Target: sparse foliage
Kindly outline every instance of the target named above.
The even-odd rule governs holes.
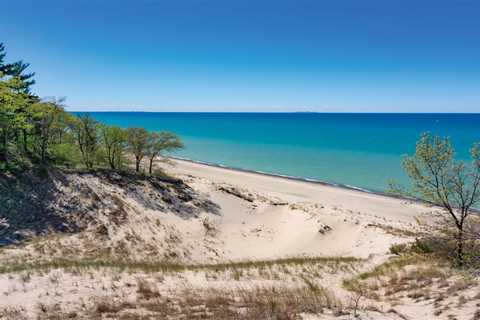
[[[127,134],[127,141],[130,153],[131,151],[135,158],[135,169],[138,173],[140,169],[140,164],[142,160],[145,156],[147,151],[148,143],[148,132],[143,128],[129,128],[126,130]]]
[[[158,156],[163,152],[169,152],[174,150],[183,148],[184,146],[178,136],[173,133],[169,132],[151,132],[148,136],[147,154],[149,161],[149,174],[152,174],[153,165],[154,159]]]
[[[467,235],[466,229],[473,207],[480,202],[480,144],[475,144],[471,150],[472,163],[468,164],[455,159],[454,149],[449,139],[427,134],[423,134],[417,143],[415,155],[411,156],[406,156],[403,161],[403,166],[412,183],[412,188],[409,193],[442,207],[447,216],[448,220],[456,230],[454,237],[456,244],[456,262],[460,265],[464,265],[464,246]],[[396,191],[405,192],[399,188],[394,187]]]
[[[62,107],[56,103],[47,103],[39,102],[30,106],[29,111],[31,118],[34,135],[34,143],[33,145],[43,164],[47,161],[48,150],[52,142],[53,143],[55,138],[59,138],[65,126],[60,122],[60,118],[64,112],[63,107]]]
[[[111,169],[115,169],[120,167],[122,162],[123,155],[125,151],[126,141],[126,132],[122,128],[114,126],[109,126],[103,125],[100,130],[101,132],[101,139],[107,161]]]
[[[98,145],[98,129],[99,125],[97,121],[93,119],[90,115],[83,115],[76,118],[72,118],[70,123],[70,127],[73,134],[78,147],[82,156],[83,161],[87,169],[92,169],[94,164],[95,155]]]

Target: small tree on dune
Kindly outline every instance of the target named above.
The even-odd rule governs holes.
[[[179,137],[171,132],[151,132],[148,136],[148,143],[147,152],[149,159],[149,174],[152,174],[153,165],[154,159],[158,156],[163,152],[168,152],[179,149],[183,148],[184,146]]]
[[[111,169],[116,169],[120,166],[126,142],[126,132],[122,128],[114,126],[107,126],[105,125],[101,127],[101,138],[107,161]]]
[[[456,244],[456,261],[459,266],[464,265],[464,247],[466,239],[466,228],[473,207],[480,202],[480,144],[475,144],[471,150],[472,163],[468,164],[461,161],[455,160],[455,153],[449,138],[443,138],[425,133],[421,137],[416,146],[416,150],[414,156],[406,156],[403,161],[403,167],[412,182],[412,189],[410,193],[443,208],[445,213],[456,230],[454,237]]]
[[[64,109],[57,102],[39,102],[31,105],[28,110],[33,124],[34,139],[35,143],[34,146],[41,159],[42,163],[46,163],[48,154],[48,150],[53,141],[55,132],[57,131],[61,131],[61,124],[59,120],[64,113]]]
[[[98,131],[99,123],[95,120],[89,115],[82,115],[82,116],[71,118],[69,125],[81,154],[83,162],[88,169],[92,169],[94,164],[95,155],[97,150],[98,144]]]
[[[133,154],[135,158],[135,164],[136,172],[139,172],[140,168],[140,164],[142,160],[146,154],[148,145],[148,132],[143,128],[129,128],[126,130],[127,136],[127,142],[129,149]]]

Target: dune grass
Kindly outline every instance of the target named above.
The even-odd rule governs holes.
[[[341,268],[342,265],[351,265],[360,262],[364,260],[353,257],[333,257],[323,256],[321,257],[292,257],[279,259],[265,260],[248,260],[232,262],[205,264],[184,264],[165,261],[136,261],[105,259],[97,259],[93,260],[85,259],[65,259],[57,258],[50,260],[34,262],[17,262],[0,265],[0,274],[27,271],[46,271],[56,269],[90,269],[109,268],[127,271],[137,271],[149,273],[156,272],[176,272],[202,270],[207,271],[211,270],[218,271],[237,269],[263,268],[275,266],[294,265],[323,264]]]

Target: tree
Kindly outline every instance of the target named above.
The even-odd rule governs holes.
[[[128,146],[130,150],[133,154],[135,158],[135,164],[136,172],[139,172],[140,168],[140,164],[145,155],[147,149],[148,143],[148,132],[143,128],[129,128],[126,130],[127,136],[127,140]]]
[[[0,83],[0,141],[1,139],[0,148],[0,161],[3,162],[8,163],[8,149],[9,139],[13,126],[15,114],[15,97],[13,93],[2,80]]]
[[[121,163],[121,159],[125,148],[126,138],[126,132],[122,128],[114,126],[101,126],[101,138],[108,164],[109,164],[111,169],[115,169],[119,167]]]
[[[23,147],[25,152],[28,152],[28,146],[27,142],[28,130],[31,128],[26,120],[28,117],[26,108],[27,109],[30,104],[40,101],[37,96],[30,93],[30,88],[35,82],[34,78],[35,73],[26,73],[26,69],[30,66],[22,60],[12,63],[5,64],[3,61],[6,55],[3,43],[0,43],[0,78],[6,77],[6,84],[21,99],[17,99],[16,122],[16,128],[18,131],[14,131],[15,137],[18,142],[19,138],[19,131],[23,134]]]
[[[54,138],[55,131],[62,130],[62,125],[60,122],[61,117],[64,112],[63,107],[54,102],[39,102],[31,105],[28,110],[30,114],[33,125],[34,138],[36,142],[35,144],[35,148],[40,156],[42,163],[46,163],[47,159],[48,149]]]
[[[412,193],[443,208],[448,217],[455,227],[456,255],[456,260],[459,266],[464,265],[464,250],[466,226],[467,220],[474,205],[480,202],[480,144],[475,144],[471,150],[472,164],[467,164],[461,161],[455,160],[455,152],[448,138],[434,137],[427,133],[422,135],[416,146],[416,150],[414,156],[406,156],[403,161],[403,167],[412,182]]]
[[[30,64],[23,62],[22,60],[6,65],[5,70],[5,74],[17,80],[15,84],[15,89],[20,92],[30,94],[30,87],[36,82],[33,78],[35,74],[34,72],[29,73],[25,73]]]
[[[99,125],[97,121],[87,114],[88,115],[82,115],[76,118],[70,118],[69,126],[75,138],[75,140],[82,156],[82,159],[86,167],[89,169],[93,168],[95,155],[97,149],[98,143],[98,129]]]
[[[7,71],[10,67],[10,65],[4,63],[5,55],[6,57],[5,47],[3,43],[0,43],[0,78],[6,75],[7,73]]]
[[[155,158],[162,152],[174,151],[172,150],[183,148],[184,146],[178,136],[170,132],[150,132],[148,138],[147,153],[149,157],[149,174],[152,174],[153,162]]]
[[[0,161],[8,163],[10,142],[13,138],[18,137],[18,131],[27,127],[27,114],[18,111],[26,104],[25,95],[15,92],[11,87],[12,79],[8,79],[0,78],[0,157]]]

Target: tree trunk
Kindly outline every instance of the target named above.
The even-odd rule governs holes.
[[[149,174],[152,175],[152,171],[153,163],[154,158],[152,158],[154,157],[150,158],[149,167]]]
[[[136,172],[139,172],[140,162],[140,161],[137,157],[136,159]]]
[[[110,149],[106,149],[108,150],[107,155],[110,167],[112,168],[110,169],[116,169],[115,166],[115,155],[113,151],[110,151]]]
[[[459,266],[463,266],[464,264],[464,242],[463,229],[462,229],[458,231],[456,242],[457,242],[457,250],[456,255],[457,263]]]

